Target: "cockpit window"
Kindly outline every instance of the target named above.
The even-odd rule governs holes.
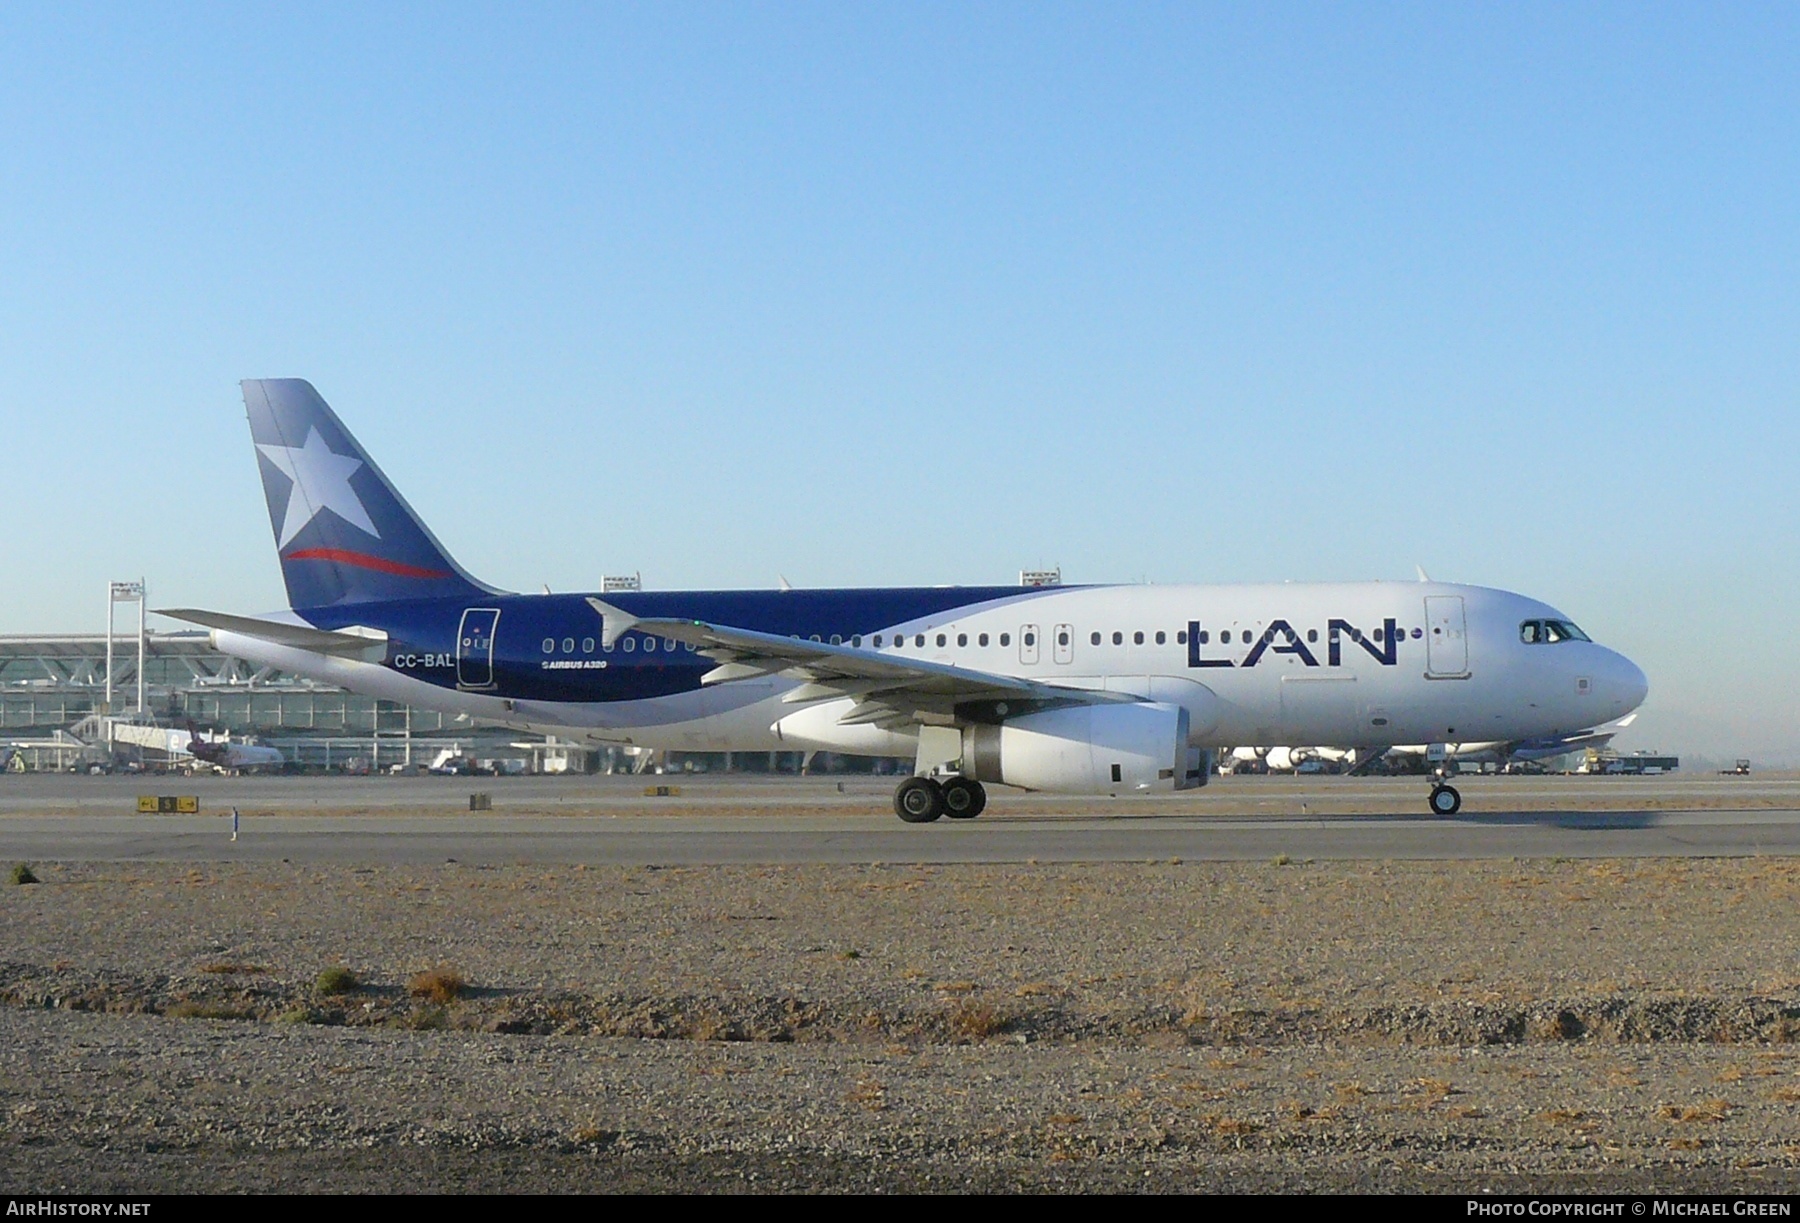
[[[1587,641],[1591,640],[1586,634],[1571,622],[1554,620],[1527,620],[1520,625],[1520,640],[1527,644],[1550,644],[1568,641]]]

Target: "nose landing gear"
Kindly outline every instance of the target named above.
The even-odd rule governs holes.
[[[1461,800],[1459,792],[1452,786],[1440,782],[1434,785],[1429,795],[1428,802],[1432,813],[1441,816],[1452,816],[1460,810]]]

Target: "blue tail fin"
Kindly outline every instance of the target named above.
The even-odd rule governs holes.
[[[470,577],[445,551],[311,385],[300,379],[244,380],[242,389],[291,607],[300,608],[411,598],[466,597],[495,592]]]

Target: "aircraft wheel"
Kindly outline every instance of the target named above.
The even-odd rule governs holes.
[[[986,796],[984,787],[977,781],[962,777],[955,777],[945,782],[942,787],[944,813],[953,819],[970,819],[979,815],[985,808]]]
[[[1441,784],[1433,787],[1429,796],[1429,805],[1434,814],[1442,816],[1452,816],[1460,810],[1461,800],[1459,792],[1452,786]]]
[[[903,821],[910,823],[925,823],[935,821],[945,812],[944,793],[937,783],[928,778],[912,777],[901,783],[895,792],[894,805],[896,812]]]

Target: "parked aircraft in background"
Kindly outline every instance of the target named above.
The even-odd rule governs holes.
[[[1391,767],[1417,770],[1439,765],[1507,765],[1514,762],[1534,762],[1606,745],[1618,733],[1630,726],[1637,716],[1635,712],[1608,724],[1570,734],[1521,740],[1398,745],[1385,750],[1311,746],[1236,747],[1229,750],[1225,761],[1247,764],[1259,763],[1274,773],[1295,770],[1313,760],[1347,767],[1356,772],[1370,766],[1378,756]]]
[[[1015,587],[611,593],[607,596],[506,594],[471,577],[444,550],[308,382],[270,379],[242,384],[291,610],[259,618],[185,608],[164,613],[210,627],[219,650],[370,695],[571,739],[678,750],[814,750],[915,759],[915,772],[895,792],[896,813],[911,823],[979,814],[988,782],[1078,795],[1180,790],[1206,782],[1206,750],[1229,744],[1333,743],[1351,747],[1558,737],[1628,713],[1645,699],[1646,677],[1624,656],[1590,641],[1552,606],[1505,591],[1433,582],[1296,585]],[[1450,785],[1432,787],[1431,809],[1453,814],[1461,800]]]
[[[190,737],[185,750],[197,760],[225,770],[239,770],[251,768],[281,768],[285,763],[285,758],[279,750],[272,747],[236,742],[229,739],[211,740],[205,739],[194,723],[188,722]]]
[[[1429,764],[1439,760],[1452,760],[1459,765],[1477,765],[1494,764],[1502,767],[1513,762],[1534,762],[1606,745],[1617,734],[1630,726],[1637,716],[1634,712],[1612,722],[1568,735],[1546,736],[1510,741],[1471,742],[1396,746],[1389,751],[1388,758],[1415,765]]]

